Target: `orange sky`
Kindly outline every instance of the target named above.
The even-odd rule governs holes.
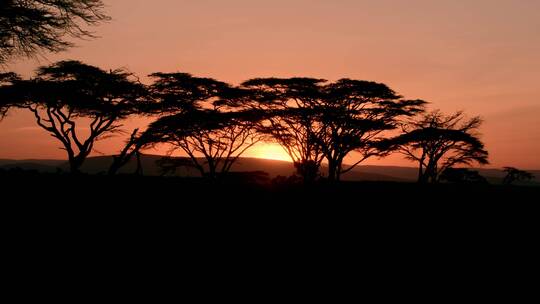
[[[492,167],[511,166],[540,170],[540,30],[540,0],[394,0],[278,0],[266,1],[244,0],[105,0],[107,11],[113,18],[113,22],[94,28],[100,39],[78,42],[78,47],[59,54],[47,55],[47,59],[15,61],[6,68],[29,76],[35,67],[62,59],[76,59],[105,68],[125,67],[141,76],[156,72],[182,71],[236,83],[255,76],[308,76],[333,80],[346,77],[384,82],[407,98],[420,98],[432,102],[432,106],[447,111],[464,110],[471,115],[480,115],[486,120],[482,130],[484,140],[491,155]],[[58,144],[43,131],[36,127],[29,114],[14,110],[0,125],[0,158],[64,158],[64,151],[58,149]],[[114,153],[123,139],[117,138],[101,142],[96,147],[101,153]],[[397,156],[381,160],[370,160],[370,164],[413,165]],[[264,154],[261,147],[250,154],[260,156]],[[128,126],[137,126],[141,121],[131,121]],[[270,154],[279,153],[273,148]]]

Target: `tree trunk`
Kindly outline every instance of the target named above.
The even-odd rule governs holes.
[[[115,158],[112,163],[108,170],[108,173],[106,173],[110,176],[116,175],[118,172],[121,166],[120,167],[119,161]]]
[[[336,163],[336,181],[339,182],[341,181],[342,170],[343,158],[344,157],[339,157]]]
[[[129,159],[126,159],[126,156],[121,154],[122,155],[113,156],[113,162],[109,168],[108,173],[109,176],[112,176],[117,174],[121,167],[123,167],[128,161],[129,163]]]
[[[335,181],[336,181],[336,177],[337,171],[336,163],[333,159],[329,158],[328,159],[328,180],[332,182]]]
[[[141,153],[137,151],[136,154],[137,167],[136,168],[135,174],[141,176],[144,174],[143,169],[141,158]]]
[[[420,162],[418,173],[418,181],[416,182],[421,183],[425,183],[425,175],[423,166]]]
[[[82,174],[81,173],[80,168],[82,165],[85,159],[85,157],[82,157],[80,154],[79,156],[71,157],[70,157],[69,161],[70,169],[70,173],[74,175]]]
[[[215,180],[217,176],[216,175],[216,166],[214,162],[214,161],[209,159],[208,162],[208,170],[207,177],[212,180]]]
[[[296,172],[302,177],[304,184],[313,184],[316,180],[319,175],[319,164],[318,164],[314,161],[308,160],[304,160],[306,161],[296,162],[294,165],[296,169]]]
[[[438,168],[437,164],[435,164],[431,171],[430,178],[430,183],[438,183]]]

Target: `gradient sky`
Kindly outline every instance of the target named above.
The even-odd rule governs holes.
[[[59,54],[47,54],[46,59],[13,61],[7,68],[29,77],[37,66],[65,59],[76,59],[105,68],[124,67],[141,76],[159,71],[166,72],[181,71],[215,78],[236,84],[248,78],[271,76],[283,77],[306,76],[334,80],[345,77],[383,82],[407,98],[420,98],[432,103],[431,108],[439,108],[447,112],[463,110],[470,115],[481,115],[485,121],[482,130],[483,138],[490,153],[491,167],[512,166],[540,170],[540,41],[540,1],[534,0],[295,0],[152,0],[105,0],[107,11],[113,20],[94,29],[99,39],[77,42],[78,47]],[[0,158],[64,158],[64,151],[58,149],[58,144],[36,125],[29,114],[14,110],[0,125]],[[116,152],[123,139],[119,137],[101,142],[96,146],[99,152],[109,154]],[[370,159],[369,164],[412,165],[397,155],[383,160]],[[259,147],[248,155],[265,156],[265,147]],[[139,125],[142,121],[130,121],[128,127]],[[279,150],[271,148],[268,153],[280,154]]]

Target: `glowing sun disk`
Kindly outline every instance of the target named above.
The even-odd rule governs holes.
[[[248,151],[245,156],[248,157],[262,158],[266,159],[279,160],[285,161],[292,162],[291,158],[281,146],[277,144],[269,143],[261,143],[263,144],[258,144]]]

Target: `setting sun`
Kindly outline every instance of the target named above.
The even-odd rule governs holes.
[[[246,157],[251,157],[267,159],[278,160],[292,162],[291,158],[281,146],[277,144],[273,143],[263,143],[255,146],[250,150],[246,153]]]

